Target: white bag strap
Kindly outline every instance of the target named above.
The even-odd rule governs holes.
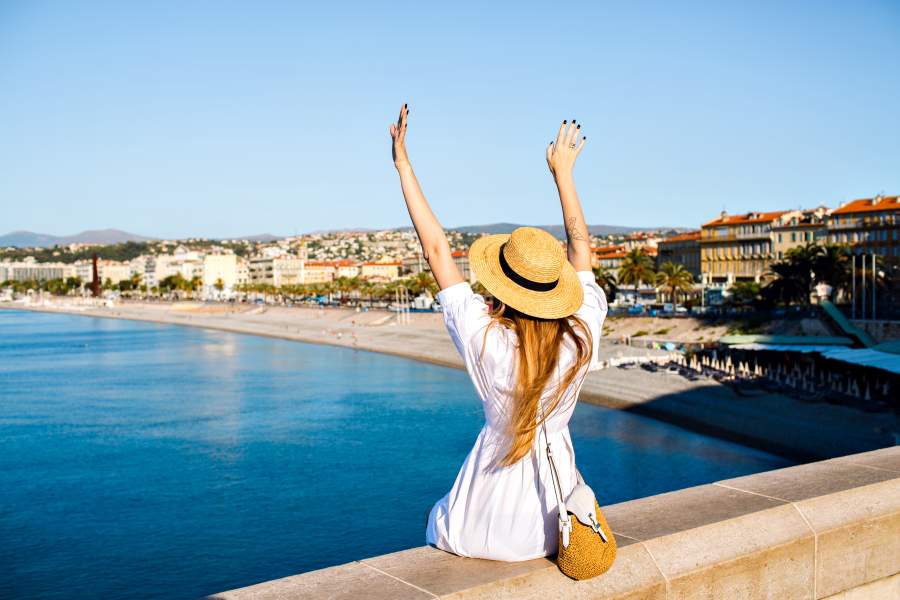
[[[542,400],[539,400],[541,427],[544,436],[545,444],[545,449],[550,469],[552,481],[558,505],[558,517],[563,546],[567,548],[569,541],[569,535],[572,525],[561,490],[561,485],[558,473],[552,454],[552,449],[546,429],[543,415]],[[580,473],[576,473],[580,481],[582,481]]]

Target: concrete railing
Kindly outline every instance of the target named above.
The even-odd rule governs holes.
[[[606,575],[578,583],[563,576],[549,558],[513,563],[461,558],[427,546],[367,559],[214,595],[221,600],[316,598],[416,599],[423,598],[485,599],[502,598],[545,600],[553,598],[582,599],[816,599],[871,600],[900,598],[900,445],[890,448],[731,479],[613,505],[604,510],[621,546],[616,563]]]

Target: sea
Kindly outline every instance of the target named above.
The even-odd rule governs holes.
[[[483,423],[480,403],[465,372],[372,352],[163,324],[0,309],[0,598],[192,598],[424,544],[424,513],[449,490]],[[580,403],[570,424],[579,467],[604,505],[793,464],[782,458],[627,412]]]

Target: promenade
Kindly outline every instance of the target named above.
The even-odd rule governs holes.
[[[730,387],[704,377],[692,382],[676,374],[612,367],[589,373],[580,396],[581,401],[634,412],[800,461],[818,460],[876,449],[897,443],[885,421],[896,417],[831,404],[809,403],[775,393],[745,397],[735,394]],[[28,306],[17,303],[0,304],[2,308],[32,310],[190,326],[385,353],[460,369],[465,367],[445,331],[440,313],[410,313],[408,322],[399,323],[396,314],[381,310],[358,311],[351,309],[249,305],[205,304],[197,302],[161,303],[128,302],[109,307],[55,299],[51,302]],[[600,361],[649,357],[665,358],[667,351],[633,347],[602,339],[600,345]]]

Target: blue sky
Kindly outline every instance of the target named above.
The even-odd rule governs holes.
[[[61,235],[89,228],[113,227],[159,237],[289,234],[324,228],[402,226],[408,222],[390,157],[387,128],[403,100],[411,104],[409,152],[425,191],[445,226],[506,221],[539,224],[559,222],[558,205],[543,153],[563,117],[583,121],[589,142],[575,171],[588,222],[637,226],[695,226],[724,210],[735,212],[811,206],[900,191],[900,2],[510,3],[439,3],[20,2],[5,0],[0,7],[0,233],[19,228]]]

